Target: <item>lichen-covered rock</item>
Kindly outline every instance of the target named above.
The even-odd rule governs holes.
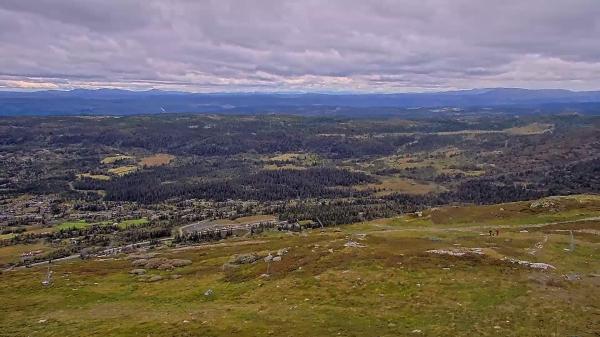
[[[156,269],[162,265],[166,263],[168,263],[169,260],[165,258],[153,258],[148,260],[147,259],[146,268],[152,269]]]
[[[548,270],[556,269],[554,266],[546,263],[532,262],[506,257],[505,257],[501,259],[501,260],[531,268],[533,269]]]
[[[132,264],[135,267],[145,267],[148,262],[148,260],[146,259],[138,259],[133,261]]]
[[[261,257],[263,257],[258,254],[254,253],[250,253],[246,254],[240,254],[233,256],[231,260],[230,261],[231,264],[250,264],[255,262],[261,258]]]
[[[170,270],[174,269],[174,267],[171,263],[167,262],[158,266],[156,269],[163,270]]]
[[[168,262],[175,268],[186,266],[192,264],[192,262],[191,260],[181,259],[173,259]]]
[[[171,269],[186,266],[191,264],[192,262],[191,260],[179,259],[174,259],[160,258],[154,257],[156,258],[144,259],[139,259],[132,262],[133,267],[143,267],[148,269],[171,270]]]
[[[155,275],[151,276],[151,277],[147,279],[147,282],[154,282],[159,281],[163,279],[163,277],[159,275]]]
[[[453,248],[451,249],[440,249],[428,250],[427,253],[437,254],[440,255],[444,255],[455,256],[460,257],[468,255],[484,255],[483,249],[481,248]]]
[[[350,240],[344,244],[344,247],[357,248],[361,248],[366,247],[366,246],[354,241]]]

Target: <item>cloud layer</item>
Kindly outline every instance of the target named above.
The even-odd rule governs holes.
[[[564,88],[580,90],[600,88],[600,3],[596,0],[421,0],[207,0],[203,1],[121,0],[2,0],[0,6],[0,88],[34,88],[117,87],[135,89],[155,88],[196,91],[271,91],[286,90],[329,91],[334,90],[398,92],[483,87]]]

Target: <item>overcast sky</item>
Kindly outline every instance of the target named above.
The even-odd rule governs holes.
[[[423,91],[489,87],[562,88],[579,90],[600,89],[600,0],[259,0],[172,1],[132,0],[0,0],[0,88],[67,89],[81,87],[114,87],[136,89],[152,88],[197,91],[377,91],[390,92]]]

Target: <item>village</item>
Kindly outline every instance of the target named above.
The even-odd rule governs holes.
[[[294,225],[285,228],[287,221],[279,221],[276,216],[270,215],[278,205],[255,202],[227,201],[223,202],[214,202],[202,200],[188,200],[176,204],[144,205],[128,202],[91,201],[65,202],[57,196],[45,195],[11,197],[0,201],[3,211],[0,217],[0,247],[18,247],[19,259],[13,257],[2,267],[19,266],[48,261],[93,252],[93,255],[113,254],[141,243],[148,246],[150,237],[143,232],[153,233],[158,228],[165,229],[158,235],[150,238],[165,241],[197,242],[213,240],[233,235],[241,235],[249,231],[257,231],[278,226],[282,229],[293,229]],[[86,236],[100,234],[106,236],[107,240],[91,242],[85,241]],[[313,226],[312,221],[305,221],[297,228]],[[56,255],[59,250],[65,251],[64,256]],[[134,231],[138,236],[129,236]]]

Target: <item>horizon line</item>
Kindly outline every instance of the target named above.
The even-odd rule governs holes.
[[[52,92],[61,92],[65,93],[77,91],[83,91],[96,92],[104,90],[119,91],[137,93],[159,92],[166,93],[199,94],[213,95],[218,94],[231,95],[240,94],[238,95],[251,94],[269,94],[273,95],[282,94],[311,94],[334,95],[386,95],[409,94],[425,94],[448,93],[495,90],[512,90],[535,91],[561,91],[575,93],[599,92],[600,89],[582,90],[578,90],[563,88],[536,88],[514,87],[476,87],[465,89],[450,89],[425,91],[374,91],[330,90],[285,90],[263,91],[259,90],[237,91],[199,91],[175,90],[155,88],[147,89],[141,89],[110,87],[101,87],[89,88],[83,87],[63,89],[63,88],[50,89],[24,88],[0,88],[0,92],[9,93],[29,93]]]

